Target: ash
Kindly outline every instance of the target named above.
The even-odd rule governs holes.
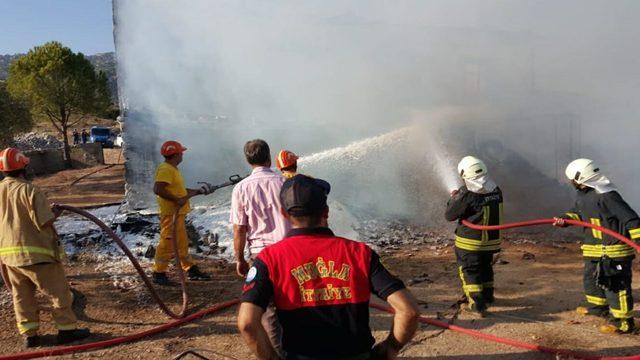
[[[59,149],[63,147],[63,143],[54,136],[46,134],[41,134],[33,132],[28,132],[30,133],[21,134],[14,137],[14,146],[18,148],[22,151],[39,150]]]
[[[425,247],[431,250],[440,250],[453,244],[453,240],[450,231],[433,229],[422,226],[409,224],[396,220],[390,219],[384,220],[371,219],[363,220],[355,229],[359,234],[361,240],[368,243],[374,248],[379,251],[386,252],[391,252],[402,249],[412,248],[412,251],[418,251],[418,247]]]

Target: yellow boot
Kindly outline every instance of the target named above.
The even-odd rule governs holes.
[[[621,333],[617,327],[615,325],[611,324],[606,324],[608,325],[601,325],[599,328],[600,333],[607,334],[616,334]]]
[[[585,316],[589,314],[589,310],[586,307],[580,306],[575,309],[575,310],[577,314],[581,316]]]

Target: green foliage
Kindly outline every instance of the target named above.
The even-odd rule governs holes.
[[[17,99],[10,95],[6,88],[6,83],[0,80],[0,129],[3,129],[0,133],[0,149],[10,145],[15,134],[22,132],[29,131],[32,127],[32,117],[26,103]]]
[[[63,136],[65,147],[65,157],[70,165],[70,152],[67,133],[68,128],[76,124],[70,122],[71,115],[102,115],[109,109],[110,101],[106,75],[101,72],[96,72],[91,64],[82,53],[75,53],[70,49],[57,42],[50,42],[40,46],[35,47],[24,56],[13,62],[9,68],[9,76],[7,80],[7,87],[12,96],[29,102],[33,115],[38,119],[47,118]]]

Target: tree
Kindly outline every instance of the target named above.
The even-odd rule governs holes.
[[[4,81],[0,81],[0,130],[0,148],[4,148],[10,146],[14,137],[17,133],[30,130],[32,126],[32,116],[26,103],[17,99],[10,95],[6,88],[6,84]]]
[[[18,98],[27,100],[31,107],[32,114],[39,119],[48,119],[63,137],[64,147],[64,156],[68,166],[71,167],[70,149],[68,137],[68,129],[90,114],[96,115],[104,113],[108,109],[110,102],[106,75],[101,72],[96,72],[91,64],[82,53],[75,53],[70,49],[57,42],[49,42],[43,45],[35,47],[23,57],[13,62],[9,68],[9,76],[7,80],[7,88],[12,95]],[[72,115],[78,115],[74,122],[70,121]]]

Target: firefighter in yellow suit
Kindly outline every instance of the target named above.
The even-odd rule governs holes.
[[[25,347],[40,346],[40,339],[38,335],[39,323],[39,310],[35,292],[40,291],[52,300],[52,317],[58,330],[57,343],[62,344],[88,337],[90,333],[88,329],[77,329],[77,320],[72,310],[73,295],[70,290],[61,261],[61,252],[56,231],[53,224],[60,211],[52,211],[48,199],[41,190],[27,181],[25,176],[29,158],[14,148],[8,148],[0,152],[0,169],[5,177],[0,183],[0,260],[4,264],[12,290],[14,308],[19,332],[25,337]]]
[[[187,149],[176,141],[166,141],[161,148],[161,153],[165,159],[157,168],[155,176],[154,192],[157,196],[160,213],[160,240],[155,255],[155,263],[153,269],[153,281],[160,285],[172,285],[165,273],[174,254],[172,238],[175,212],[179,209],[176,224],[176,238],[181,266],[190,280],[210,280],[210,276],[200,271],[189,254],[188,249],[189,244],[185,220],[191,209],[189,199],[194,196],[211,194],[213,190],[208,184],[199,189],[187,189],[178,166],[183,161],[183,154]]]

